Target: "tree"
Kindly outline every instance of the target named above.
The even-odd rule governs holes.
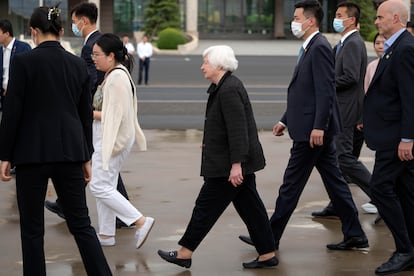
[[[150,40],[155,36],[161,31],[168,27],[175,28],[180,28],[180,23],[179,6],[176,0],[153,0],[148,2],[145,9],[144,18],[145,23],[143,29],[145,33],[146,33]]]
[[[360,33],[362,37],[366,40],[372,39],[373,38],[372,34],[377,31],[377,29],[374,23],[376,14],[375,6],[374,5],[374,1],[370,0],[357,0],[359,1],[354,0],[353,2],[359,5],[361,10],[360,21]]]

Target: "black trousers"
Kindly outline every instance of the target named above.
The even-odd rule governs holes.
[[[278,245],[289,220],[297,205],[304,188],[314,167],[316,167],[321,176],[323,182],[334,208],[337,212],[342,223],[342,231],[345,239],[352,237],[366,237],[358,219],[358,213],[352,198],[351,192],[340,171],[337,158],[335,146],[333,138],[325,138],[323,146],[311,148],[308,142],[294,142],[291,151],[291,155],[286,169],[284,174],[283,183],[279,190],[279,195],[276,201],[275,211],[270,220],[275,242]]]
[[[370,191],[370,186],[371,174],[364,164],[358,160],[353,153],[354,147],[354,138],[355,128],[344,128],[343,132],[339,134],[335,137],[335,140],[338,158],[340,168],[343,174],[347,176],[351,181],[357,185],[366,193],[369,198],[371,198]]]
[[[60,163],[56,164],[20,165],[16,168],[16,183],[17,199],[20,216],[21,237],[23,258],[23,274],[26,276],[34,275],[39,276],[46,275],[44,245],[44,202],[49,178],[51,178],[63,209],[69,231],[73,235],[76,242],[86,271],[88,275],[112,275],[98,239],[95,230],[91,225],[86,202],[85,185],[81,163]]]
[[[183,236],[179,241],[179,245],[183,246],[193,251],[197,248],[202,241],[221,215],[231,202],[247,227],[251,238],[255,245],[259,255],[275,251],[275,247],[265,207],[256,189],[256,183],[254,174],[244,176],[243,184],[236,188],[229,182],[227,177],[219,178],[204,178],[204,183],[197,198],[191,219]]]
[[[389,151],[376,151],[374,170],[371,183],[371,194],[382,218],[389,228],[393,236],[397,251],[401,253],[406,253],[413,250],[414,242],[414,161],[400,161],[395,150]]]

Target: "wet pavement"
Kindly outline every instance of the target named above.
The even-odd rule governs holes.
[[[318,173],[314,172],[288,225],[277,252],[280,263],[275,269],[249,270],[243,269],[241,263],[256,258],[255,250],[239,241],[238,235],[247,233],[243,223],[232,206],[228,208],[194,254],[192,268],[185,269],[161,260],[156,253],[158,249],[170,250],[178,248],[177,242],[183,233],[191,215],[194,202],[202,183],[199,175],[201,132],[196,130],[176,131],[146,130],[148,145],[148,152],[138,152],[135,147],[128,158],[121,172],[132,203],[145,215],[154,217],[157,221],[144,246],[139,251],[134,248],[134,229],[117,229],[116,242],[115,247],[105,247],[104,251],[114,275],[195,276],[228,275],[244,275],[248,276],[280,275],[333,276],[350,275],[357,276],[374,275],[375,268],[388,259],[395,247],[389,231],[383,222],[377,225],[373,223],[376,215],[360,213],[360,219],[371,246],[369,251],[332,252],[326,249],[326,244],[340,241],[342,237],[339,220],[313,220],[310,215],[311,211],[320,209],[327,204],[328,198]],[[85,275],[82,263],[74,241],[67,229],[64,221],[45,209],[45,247],[48,275],[68,276],[73,275]],[[17,206],[16,205],[14,181],[0,183],[0,242],[1,246],[0,275],[9,276],[22,275],[22,269]],[[291,142],[287,135],[276,138],[268,131],[262,131],[260,135],[267,161],[267,168],[257,173],[258,190],[271,216],[276,196],[289,155]],[[358,210],[368,199],[357,186],[350,185]],[[97,226],[97,220],[95,200],[87,189],[88,201],[93,226]],[[373,151],[363,148],[361,160],[371,169],[373,164]],[[53,201],[56,196],[51,184],[46,198]],[[413,270],[395,275],[414,275]]]

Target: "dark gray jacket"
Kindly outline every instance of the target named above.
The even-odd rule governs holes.
[[[228,177],[233,163],[242,162],[243,175],[251,174],[265,167],[265,160],[262,148],[258,136],[257,129],[252,109],[248,95],[241,81],[229,72],[227,72],[217,85],[211,84],[208,90],[209,96],[206,109],[205,118],[203,143],[201,169],[201,175],[205,177]]]

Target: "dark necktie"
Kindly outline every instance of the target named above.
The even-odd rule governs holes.
[[[297,64],[298,64],[304,52],[304,48],[302,47],[301,47],[299,52],[297,60]]]
[[[342,46],[342,45],[341,41],[339,41],[336,47],[336,54],[337,56],[339,52]]]

